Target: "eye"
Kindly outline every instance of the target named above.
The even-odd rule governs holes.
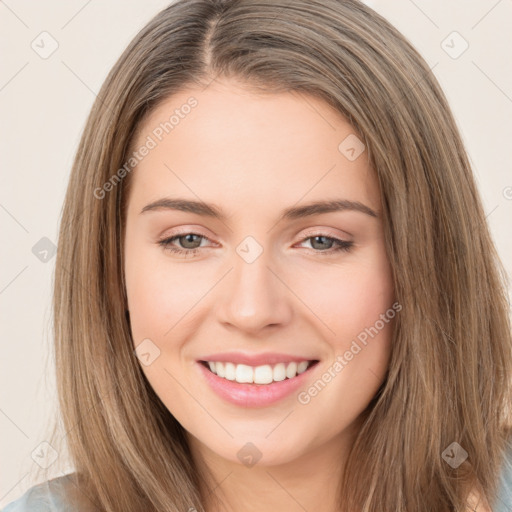
[[[317,235],[310,236],[304,239],[301,243],[311,240],[310,243],[313,249],[319,248],[320,250],[314,251],[320,253],[323,255],[327,255],[341,251],[349,252],[353,245],[353,242],[349,241],[341,240],[337,238],[321,234],[315,234]]]
[[[190,255],[192,256],[196,254],[199,250],[201,239],[209,240],[205,236],[195,233],[182,233],[184,234],[179,234],[172,237],[161,240],[157,243],[160,245],[166,250],[176,254],[182,254],[186,256]],[[172,245],[174,241],[178,241],[184,245],[183,249]],[[198,238],[199,240],[199,246],[198,243]]]
[[[158,244],[164,248],[164,250],[187,257],[196,255],[200,251],[202,239],[209,240],[206,236],[192,232],[175,235],[159,241]],[[309,241],[314,252],[324,255],[328,255],[342,251],[349,252],[353,246],[353,241],[347,241],[321,234],[316,234],[305,238],[299,243],[299,245]],[[173,245],[177,241],[182,247],[177,247]]]

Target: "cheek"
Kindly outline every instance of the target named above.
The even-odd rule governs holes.
[[[357,336],[361,332],[378,322],[382,315],[392,306],[394,293],[389,270],[383,266],[374,266],[367,269],[363,269],[356,275],[351,276],[346,282],[346,293],[343,295],[341,312],[346,312],[342,315],[345,320],[345,325],[350,326],[350,333],[352,337]],[[379,326],[382,327],[379,321]]]
[[[338,335],[333,343],[338,362],[336,383],[331,388],[333,401],[343,396],[345,406],[356,415],[362,412],[382,383],[388,367],[391,350],[391,343],[394,324],[400,308],[394,301],[394,292],[390,269],[386,260],[381,260],[366,271],[347,279],[347,294],[342,297],[343,304],[336,327]]]
[[[367,385],[373,386],[371,381],[378,381],[385,372],[389,360],[391,336],[396,312],[393,307],[394,291],[389,265],[386,258],[378,257],[370,267],[364,269],[347,282],[351,290],[351,297],[345,297],[346,325],[339,325],[340,330],[344,328],[344,334],[342,342],[338,348],[338,352],[342,351],[346,356],[347,366],[344,371],[351,374],[354,380],[361,379],[361,385],[368,380]],[[374,385],[380,384],[373,382]]]
[[[154,391],[173,413],[187,409],[188,394],[180,392],[181,388],[176,379],[178,373],[176,364],[181,354],[181,347],[190,327],[187,313],[198,299],[198,293],[193,293],[194,285],[179,272],[170,272],[165,260],[160,255],[159,262],[154,256],[154,252],[134,249],[125,259],[125,277],[131,329],[134,347],[139,347],[140,354],[150,353],[150,360],[146,363],[141,359],[141,368]]]
[[[352,265],[331,269],[328,274],[316,276],[313,299],[316,307],[315,312],[330,329],[325,338],[330,346],[331,357],[326,362],[325,369],[330,375],[324,375],[327,389],[321,401],[332,405],[334,410],[338,410],[335,406],[343,396],[344,409],[337,412],[338,421],[344,421],[351,415],[355,417],[362,412],[381,384],[389,364],[394,319],[399,313],[393,308],[394,298],[394,290],[391,271],[384,249],[380,248],[359,259]]]
[[[126,282],[127,296],[132,332],[135,345],[143,338],[152,338],[159,337],[165,321],[162,316],[168,309],[170,305],[166,302],[170,299],[164,292],[166,286],[158,274],[147,265],[143,258],[139,258],[137,253],[132,253],[126,263]]]
[[[132,331],[135,343],[138,339],[151,337],[162,340],[179,320],[185,315],[208,289],[207,283],[201,282],[200,273],[175,268],[171,269],[169,263],[160,255],[158,259],[153,256],[157,251],[146,252],[142,251],[134,251],[126,259],[126,283],[127,295]]]
[[[328,334],[327,338],[342,349],[344,344],[380,319],[380,315],[385,313],[392,305],[394,298],[394,290],[389,263],[383,250],[370,252],[365,258],[361,258],[346,265],[327,266],[305,279],[300,280],[301,286],[299,292],[311,310],[322,322],[326,328]]]

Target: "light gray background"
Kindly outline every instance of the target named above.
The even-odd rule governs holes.
[[[36,256],[32,249],[44,236],[56,245],[60,213],[74,153],[90,107],[106,75],[127,44],[151,17],[168,4],[168,0],[134,1],[73,0],[65,2],[8,0],[0,2],[0,55],[1,162],[0,223],[4,246],[0,268],[0,295],[2,350],[0,413],[1,448],[0,507],[16,498],[36,481],[31,481],[32,453],[45,451],[46,427],[55,414],[55,392],[52,361],[51,296],[55,259],[51,253]],[[512,269],[512,245],[510,234],[512,211],[511,135],[512,129],[512,71],[510,66],[512,43],[512,1],[367,0],[368,4],[382,14],[409,38],[422,54],[445,90],[468,149],[485,207],[487,219],[502,259],[510,276]],[[30,45],[42,52],[51,49],[50,37],[39,35],[46,30],[58,43],[57,51],[44,60]],[[466,41],[469,48],[455,59],[464,47]]]

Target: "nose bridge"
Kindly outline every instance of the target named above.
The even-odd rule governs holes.
[[[233,269],[229,274],[227,278],[228,283],[223,290],[219,315],[219,320],[235,325],[241,330],[258,331],[268,325],[282,324],[288,321],[291,313],[288,294],[284,285],[275,274],[278,272],[270,259],[270,253],[257,246],[250,240],[246,243],[242,242],[237,249],[234,259]]]

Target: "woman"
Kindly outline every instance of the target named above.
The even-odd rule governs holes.
[[[423,59],[387,21],[358,1],[180,0],[161,12],[136,36],[109,74],[89,117],[73,167],[62,218],[56,269],[54,309],[58,389],[66,436],[75,472],[34,488],[5,510],[34,510],[50,499],[56,509],[229,511],[234,510],[415,511],[511,510],[511,447],[512,345],[504,281],[465,151],[443,93]]]

